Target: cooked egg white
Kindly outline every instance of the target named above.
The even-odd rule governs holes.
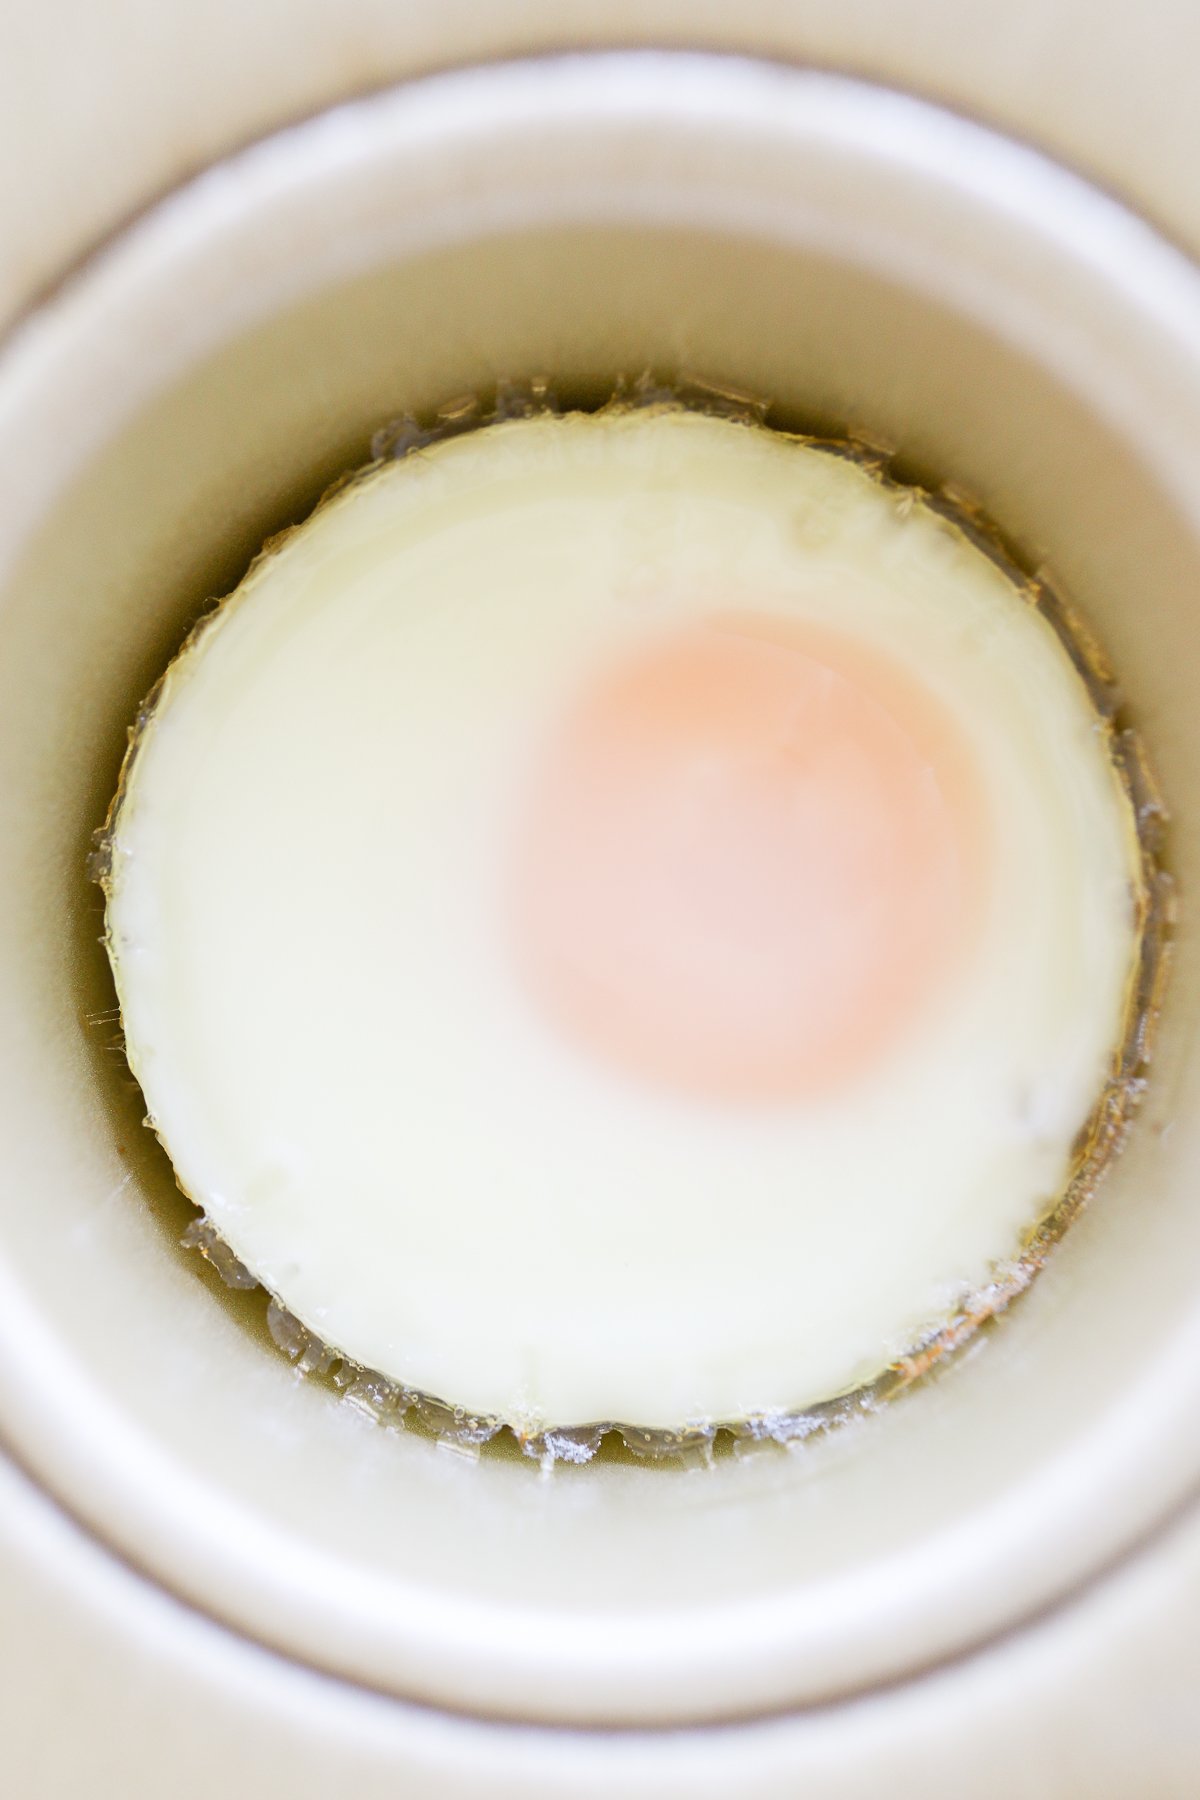
[[[760,428],[666,407],[497,423],[368,472],[264,557],[173,663],[131,753],[111,828],[108,930],[130,1060],[181,1183],[254,1275],[328,1345],[400,1382],[529,1431],[599,1419],[660,1428],[802,1408],[877,1375],[981,1287],[1061,1194],[1125,1028],[1141,902],[1138,843],[1105,728],[1061,643],[1026,595],[954,525],[845,457]]]

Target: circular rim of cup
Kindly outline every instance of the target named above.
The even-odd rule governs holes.
[[[63,484],[151,397],[217,345],[321,285],[446,242],[556,219],[663,221],[814,243],[940,293],[1001,337],[1050,361],[1147,460],[1200,533],[1200,273],[1143,221],[1038,153],[924,102],[846,78],[705,53],[597,52],[436,75],[332,111],[257,144],[188,182],[107,244],[15,329],[0,354],[0,465],[5,518],[1,560],[46,513]],[[765,1714],[902,1680],[1030,1620],[1115,1563],[1188,1501],[1200,1482],[1200,1441],[1188,1428],[1200,1398],[1200,1306],[1154,1363],[1142,1368],[1085,1447],[959,1529],[862,1574],[712,1612],[573,1622],[531,1609],[520,1615],[418,1589],[384,1591],[201,1490],[123,1420],[118,1398],[80,1391],[77,1370],[7,1264],[0,1248],[0,1430],[25,1468],[109,1545],[194,1605],[316,1667],[446,1707],[528,1720],[659,1724]],[[118,364],[105,347],[137,333],[145,348],[136,368]]]

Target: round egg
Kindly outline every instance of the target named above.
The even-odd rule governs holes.
[[[170,667],[132,748],[111,822],[107,925],[130,1061],[181,1184],[248,1269],[326,1345],[398,1382],[526,1433],[608,1419],[659,1430],[794,1412],[872,1380],[985,1288],[1062,1196],[1127,1030],[1144,899],[1135,824],[1105,727],[1065,646],[1024,589],[954,522],[839,452],[746,423],[663,406],[496,422],[367,471],[261,558]]]

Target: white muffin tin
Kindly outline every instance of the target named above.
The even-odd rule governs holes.
[[[977,1792],[1009,1792],[998,1746],[1027,1714],[1023,1682],[1064,1722],[1082,1668],[1119,1684],[1132,1624],[1087,1625],[1138,1587],[1147,1543],[1172,1543],[1200,1475],[1200,1216],[1194,1204],[1196,952],[1186,897],[1196,879],[1200,722],[1194,700],[1200,560],[1200,274],[1147,225],[1034,152],[916,100],[847,79],[727,56],[617,53],[486,65],[399,86],[268,138],[182,187],[106,246],[14,330],[0,359],[0,754],[8,878],[0,896],[6,1180],[0,1213],[0,1531],[12,1565],[13,1629],[1,1636],[29,1800],[65,1791],[63,1752],[19,1734],[69,1665],[89,1732],[146,1693],[122,1794],[214,1790],[198,1761],[191,1790],[169,1706],[206,1717],[239,1787],[261,1755],[265,1793],[323,1793],[390,1780],[431,1795],[513,1791],[794,1793],[949,1792],[968,1766]],[[176,1243],[188,1216],[122,1082],[85,853],[115,779],[127,719],[205,596],[228,587],[263,535],[297,515],[386,419],[507,377],[545,374],[584,393],[647,366],[768,394],[796,420],[866,431],[895,447],[909,469],[969,492],[1080,601],[1121,676],[1173,810],[1169,856],[1183,899],[1152,1087],[1128,1152],[1013,1314],[919,1390],[825,1438],[688,1471],[608,1464],[541,1477],[520,1460],[466,1460],[420,1435],[382,1431],[276,1356],[251,1318],[221,1301]],[[1156,1736],[1166,1791],[1197,1746]],[[1113,1755],[1096,1762],[1091,1793],[1126,1792]],[[1048,1760],[1039,1793],[1078,1792]],[[1136,1672],[1176,1638],[1160,1623]],[[1169,1589],[1195,1566],[1179,1537]],[[951,1706],[943,1755],[929,1734]]]

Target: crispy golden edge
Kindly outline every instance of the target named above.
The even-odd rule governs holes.
[[[1090,1200],[1103,1174],[1125,1141],[1143,1096],[1169,965],[1174,906],[1172,882],[1160,861],[1167,815],[1135,728],[1121,722],[1119,694],[1097,643],[1044,572],[1025,569],[1007,541],[968,496],[953,487],[927,490],[896,476],[892,448],[861,434],[833,439],[786,431],[780,435],[852,461],[894,494],[899,507],[924,506],[984,553],[1051,626],[1088,691],[1133,818],[1138,848],[1137,953],[1126,1000],[1123,1029],[1103,1090],[1076,1141],[1069,1182],[1049,1210],[1026,1229],[1018,1254],[995,1265],[988,1284],[963,1296],[950,1315],[869,1381],[803,1409],[689,1423],[677,1430],[649,1429],[616,1420],[530,1430],[496,1417],[478,1415],[367,1369],[311,1332],[243,1265],[201,1210],[182,1236],[183,1246],[199,1251],[228,1287],[262,1291],[271,1339],[300,1373],[330,1382],[345,1400],[378,1424],[414,1426],[471,1455],[507,1436],[540,1465],[589,1462],[611,1437],[638,1461],[669,1463],[712,1460],[717,1440],[794,1444],[872,1410],[928,1377],[1026,1289],[1072,1221]],[[383,466],[451,436],[506,420],[559,412],[549,382],[536,379],[524,384],[503,384],[490,407],[473,394],[447,401],[427,422],[405,415],[374,434],[370,463],[339,478],[323,495],[310,517]],[[769,402],[689,375],[664,385],[647,375],[619,385],[599,412],[683,408],[757,427],[766,425]],[[138,710],[108,814],[94,841],[88,874],[111,897],[113,836],[147,733],[178,666],[194,651],[231,596],[226,596],[204,612]],[[268,539],[234,592],[238,593],[308,519]],[[120,990],[106,914],[105,947]]]

